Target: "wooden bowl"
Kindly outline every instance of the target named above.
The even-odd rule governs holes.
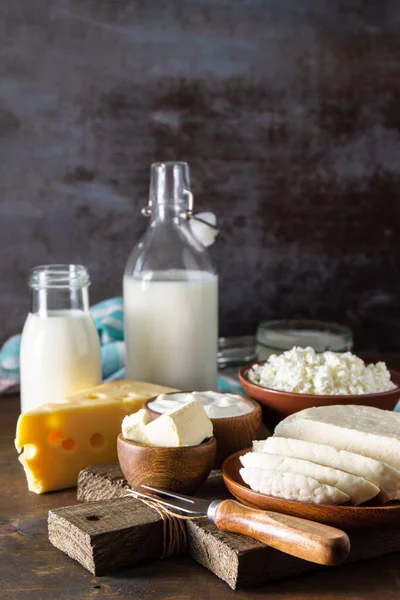
[[[253,406],[254,410],[246,414],[233,417],[228,417],[212,418],[213,430],[213,434],[217,441],[217,451],[214,466],[214,468],[219,468],[224,460],[233,453],[249,446],[255,438],[261,423],[262,413],[259,403],[253,399],[242,396],[245,400],[250,402]],[[152,420],[160,416],[161,413],[155,411],[148,406],[156,397],[146,400],[145,406]],[[181,392],[185,394],[191,392]]]
[[[323,395],[292,393],[275,390],[264,387],[249,380],[248,375],[249,370],[255,365],[262,365],[267,361],[258,361],[242,367],[239,372],[239,378],[243,387],[249,396],[255,399],[263,405],[263,421],[268,428],[273,428],[282,420],[291,414],[307,408],[341,404],[345,404],[371,406],[392,411],[400,398],[400,373],[389,369],[393,383],[397,386],[394,390],[385,392],[370,394],[348,395]]]
[[[143,484],[167,490],[190,494],[200,487],[209,475],[215,461],[217,443],[214,436],[197,446],[167,447],[147,446],[125,439],[120,433],[117,439],[118,460],[123,474],[133,489],[138,489]]]
[[[251,447],[234,454],[226,459],[222,466],[222,472],[224,483],[233,496],[246,505],[263,510],[269,510],[323,523],[345,529],[345,530],[363,527],[391,527],[400,525],[400,502],[394,502],[382,505],[373,504],[373,500],[363,506],[354,506],[344,505],[336,506],[306,503],[278,498],[253,491],[242,479],[239,472],[241,467],[240,456],[251,451]]]

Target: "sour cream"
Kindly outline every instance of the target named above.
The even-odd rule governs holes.
[[[202,404],[209,418],[216,418],[233,417],[251,413],[254,409],[254,405],[249,401],[238,395],[232,394],[227,394],[210,391],[200,392],[194,392],[188,393],[183,392],[172,394],[161,394],[154,400],[148,404],[148,408],[159,413],[167,413],[195,399]]]

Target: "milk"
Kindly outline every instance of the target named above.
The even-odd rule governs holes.
[[[141,380],[186,390],[201,389],[215,389],[217,376],[218,306],[218,279],[216,275],[199,271],[168,271],[153,275],[153,279],[147,279],[145,272],[140,279],[125,274],[124,282],[125,339],[126,343],[126,370],[128,379]]]
[[[57,311],[48,311],[43,315],[29,313],[23,329],[20,354],[21,368],[21,411],[31,410],[44,403],[60,401],[65,396],[77,393],[87,388],[98,385],[101,381],[101,361],[99,339],[94,323],[89,313],[77,310],[61,310]]]

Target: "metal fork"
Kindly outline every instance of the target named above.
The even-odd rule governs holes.
[[[204,515],[222,531],[231,532],[247,535],[257,540],[281,551],[314,563],[329,565],[337,565],[343,562],[350,552],[350,540],[345,532],[330,526],[300,518],[274,512],[260,510],[248,507],[233,500],[214,500],[210,501],[142,485],[146,492],[135,490],[138,496],[149,499],[174,510],[193,515]]]

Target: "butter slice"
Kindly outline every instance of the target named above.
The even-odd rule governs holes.
[[[205,439],[213,436],[213,426],[211,421],[207,415],[202,404],[195,400],[183,405],[175,410],[164,414],[145,426],[144,432],[148,438],[151,445],[156,446],[170,447],[185,446],[191,446],[199,444]]]
[[[123,419],[122,426],[122,433],[123,437],[129,440],[143,444],[150,445],[150,441],[148,437],[145,432],[145,427],[150,421],[150,417],[146,409],[142,409],[135,413],[127,416]]]
[[[46,404],[34,410],[22,413],[18,419],[15,443],[18,452],[23,451],[19,459],[24,468],[28,483],[29,490],[39,494],[45,492],[76,486],[79,472],[87,466],[115,461],[117,460],[116,440],[124,417],[141,409],[146,400],[159,394],[174,390],[149,383],[123,380],[101,385],[65,399],[59,402]]]

